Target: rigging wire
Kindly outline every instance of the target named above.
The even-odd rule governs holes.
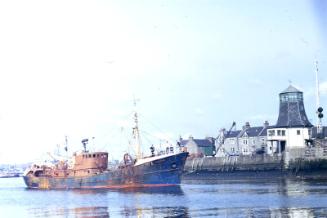
[[[115,135],[115,138],[118,134],[122,135],[122,128],[125,128],[121,126],[119,127],[116,126],[118,125],[114,125],[114,127],[113,125],[109,131],[106,131],[107,133],[103,135],[103,138],[114,138]],[[126,119],[127,121],[127,118],[131,119],[130,117],[132,116],[134,112],[129,112],[131,113],[126,114],[128,115],[122,116],[121,120],[125,121]],[[101,148],[103,149],[107,147],[109,145],[105,145]],[[121,136],[120,139],[122,138]],[[107,143],[109,142],[108,140]]]
[[[144,120],[151,125],[160,132],[165,132],[149,120],[144,116],[142,114],[138,115],[142,117],[142,120]],[[170,141],[168,142],[173,143],[174,141],[173,139],[168,136],[167,136],[165,140]],[[161,140],[163,139],[156,136],[152,135],[155,137]]]
[[[164,140],[164,139],[161,138],[150,133],[143,130],[141,132],[146,135],[150,136],[159,140],[160,142]],[[167,141],[166,138],[165,140]]]

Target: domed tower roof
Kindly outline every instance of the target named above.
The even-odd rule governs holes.
[[[304,106],[303,97],[303,92],[295,88],[294,86],[290,85],[288,88],[279,94],[280,99],[279,114],[278,120],[276,126],[277,127],[282,127],[286,128],[293,127],[312,127],[312,125],[309,121],[306,114]]]
[[[289,87],[279,94],[288,93],[296,93],[297,92],[302,93],[302,92],[293,86],[291,85],[289,85]]]

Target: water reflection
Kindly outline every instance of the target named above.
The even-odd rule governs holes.
[[[43,190],[38,192],[41,194],[47,194],[52,195],[52,203],[55,205],[59,204],[58,207],[50,207],[34,208],[29,210],[29,214],[36,217],[60,217],[64,216],[71,217],[118,217],[136,217],[153,216],[158,217],[177,216],[188,217],[186,207],[172,207],[171,204],[175,204],[179,198],[179,196],[183,196],[184,192],[180,186],[170,186],[168,187],[134,188],[132,189],[120,189],[116,190],[108,189],[59,190],[55,191],[49,191]],[[153,206],[150,204],[154,201],[158,201],[158,199],[163,201],[158,204],[169,205],[164,207]],[[166,200],[170,201],[170,206],[169,203],[164,201]],[[55,198],[65,198],[60,200]],[[71,205],[76,207],[70,208]]]
[[[96,195],[100,194],[105,195],[111,192],[122,193],[128,193],[135,194],[139,193],[146,194],[160,194],[179,195],[184,195],[184,193],[181,187],[179,186],[168,186],[166,187],[154,187],[138,188],[134,188],[114,189],[73,189],[72,192],[82,195]]]
[[[210,217],[208,216],[216,217],[246,217],[250,218],[255,217],[261,217],[282,218],[286,217],[299,218],[305,218],[322,217],[326,217],[327,213],[326,209],[322,208],[282,208],[274,209],[240,208],[232,208],[228,209],[224,208],[223,209],[219,208],[214,208],[210,210],[190,210],[191,215],[195,217]]]
[[[70,209],[66,208],[35,208],[29,211],[29,214],[34,216],[35,217],[80,217],[97,218],[101,218],[110,217],[108,209],[108,207],[79,207]]]
[[[177,204],[179,204],[178,199],[182,199],[184,192],[180,186],[171,186],[167,187],[160,187],[124,189],[119,191],[120,194],[124,194],[129,197],[129,200],[125,202],[119,215],[123,217],[189,217],[187,211],[188,209],[184,206],[172,206]]]
[[[38,210],[36,209],[30,213],[36,217],[89,217],[87,218],[111,217],[183,217],[187,218],[196,217],[262,217],[281,218],[285,217],[300,218],[327,217],[327,208],[278,208],[274,209],[258,208],[216,208],[194,209],[186,207],[154,207],[136,208],[132,206],[130,207],[125,207],[118,211],[110,211],[110,207],[81,207],[70,209],[60,208],[62,209],[54,209]]]
[[[191,217],[189,213],[189,209],[186,207],[154,207],[142,208],[126,207],[121,211],[120,216],[123,217],[184,217],[186,218]]]
[[[1,217],[278,217],[327,217],[327,180],[277,179],[255,179],[249,180],[194,180],[176,187],[145,188],[113,190],[104,189],[100,190],[33,190],[27,189],[16,180],[4,181],[0,191],[0,211]]]
[[[126,193],[135,193],[152,194],[161,194],[178,195],[184,195],[184,193],[181,187],[179,186],[169,186],[167,187],[156,187],[138,188],[134,188],[119,190],[119,192]]]
[[[77,217],[81,217],[96,218],[101,217],[106,218],[104,217],[109,217],[109,214],[108,207],[84,207],[82,208],[77,208],[73,209],[73,214]]]

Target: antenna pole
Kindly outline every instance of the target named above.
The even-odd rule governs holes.
[[[318,66],[318,62],[316,59],[315,64],[315,69],[316,85],[316,107],[319,108],[320,106],[320,97],[319,86],[319,82],[318,73],[319,71]]]
[[[318,66],[318,62],[319,61],[315,60],[315,68],[316,84],[316,106],[317,110],[316,112],[318,116],[317,123],[317,132],[319,135],[322,131],[322,124],[321,117],[319,115],[322,113],[318,110],[320,110],[320,98],[319,83],[319,79],[318,74],[319,70]]]

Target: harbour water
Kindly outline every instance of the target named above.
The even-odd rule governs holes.
[[[327,217],[327,180],[301,180],[279,179],[225,180],[192,180],[184,181],[180,187],[121,191],[115,190],[32,190],[26,188],[21,178],[2,178],[0,182],[0,217],[302,217]]]

